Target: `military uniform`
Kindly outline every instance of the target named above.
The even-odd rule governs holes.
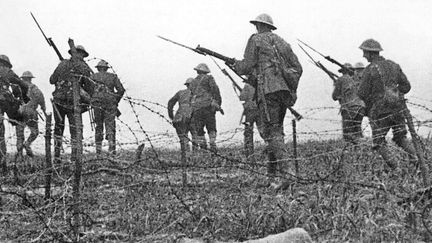
[[[91,83],[88,79],[93,72],[83,59],[79,58],[71,57],[72,58],[61,61],[50,77],[50,83],[56,86],[53,95],[53,105],[55,126],[54,131],[54,159],[58,164],[60,161],[60,153],[62,145],[62,138],[64,130],[65,120],[66,116],[68,118],[71,138],[73,140],[77,139],[76,136],[76,126],[74,117],[73,96],[73,82],[79,82],[80,90],[80,101],[81,111],[85,111],[90,100],[89,93],[91,93]],[[76,46],[77,51],[84,52],[84,57],[88,56],[88,54],[82,46]],[[76,151],[72,151],[72,155],[75,156]]]
[[[23,99],[21,87],[25,87],[24,86],[18,76],[11,70],[12,66],[10,62],[8,57],[4,55],[0,55],[0,166],[4,173],[7,170],[6,157],[7,148],[6,150],[5,131],[5,127],[3,122],[4,118],[4,113],[7,114],[12,124],[14,125],[18,124],[14,121],[22,122],[22,117],[19,113],[19,107]],[[12,92],[10,91],[10,87],[12,88]]]
[[[181,150],[187,152],[185,151],[189,151],[189,142],[188,133],[192,131],[191,124],[191,116],[192,112],[191,101],[191,92],[188,88],[177,92],[168,102],[168,115],[172,121],[180,140]],[[177,102],[178,104],[178,108],[174,116],[173,112],[173,108]],[[189,85],[193,79],[191,78],[186,81],[185,85]]]
[[[364,116],[365,108],[364,102],[358,97],[357,93],[359,84],[359,80],[357,80],[352,77],[347,73],[343,73],[343,75],[336,80],[334,90],[332,96],[333,100],[338,100],[340,104],[340,112],[342,117],[342,121],[343,137],[346,141],[350,142],[357,143],[359,138],[363,137],[361,125]],[[342,70],[339,71],[343,72]]]
[[[193,145],[198,145],[202,148],[207,148],[204,129],[205,127],[209,136],[210,146],[213,151],[216,151],[216,135],[217,131],[216,126],[216,111],[220,109],[222,100],[221,98],[219,89],[213,77],[208,74],[210,71],[206,64],[200,64],[194,69],[199,72],[197,77],[190,83],[190,88],[192,96],[191,100],[192,112],[192,116],[191,120],[193,129],[192,130],[192,135],[195,140]]]
[[[287,108],[294,104],[296,97],[296,92],[298,81],[302,73],[302,68],[296,56],[293,52],[289,44],[280,37],[268,30],[254,34],[249,38],[244,54],[244,59],[240,61],[236,61],[234,67],[237,72],[242,75],[255,75],[257,82],[252,84],[256,89],[261,89],[265,99],[263,100],[258,96],[258,107],[263,123],[263,134],[268,145],[267,149],[269,158],[268,173],[271,177],[275,174],[276,168],[280,161],[284,159],[286,151],[284,141],[283,123]],[[270,16],[263,14],[250,22],[256,25],[264,24],[272,29],[276,29]],[[288,82],[284,79],[283,73],[278,56],[284,59],[286,63],[290,68],[294,78]]]
[[[259,132],[262,137],[262,128],[263,130],[261,119],[259,112],[258,107],[255,100],[255,88],[249,84],[245,84],[245,85],[241,92],[239,97],[240,101],[244,101],[243,106],[244,110],[242,111],[245,118],[244,126],[245,124],[244,133],[244,147],[246,159],[247,158],[254,154],[253,132],[254,124],[256,124]]]
[[[38,114],[37,109],[39,105],[45,114],[46,108],[45,100],[43,94],[38,87],[34,84],[29,82],[28,85],[27,95],[26,95],[29,99],[29,101],[20,107],[20,112],[23,116],[24,121],[16,126],[17,142],[17,148],[20,155],[22,154],[22,149],[25,148],[28,155],[32,157],[33,153],[31,149],[31,144],[37,137],[39,132],[38,127]],[[29,127],[31,133],[26,142],[24,144],[24,133],[25,125]],[[24,75],[29,75],[34,78],[30,72],[24,72],[23,77],[28,77]]]
[[[123,95],[125,90],[116,74],[115,74],[100,70],[100,71],[92,75],[91,78],[94,82],[93,94],[91,100],[91,104],[94,111],[94,118],[96,125],[95,132],[96,152],[100,154],[102,145],[104,124],[105,124],[106,135],[109,145],[109,152],[115,154],[116,150],[116,125],[115,120],[118,110],[117,106]],[[108,68],[108,63],[102,60],[98,63],[97,68],[102,67]]]
[[[387,149],[385,137],[389,130],[393,129],[393,141],[408,153],[410,159],[415,160],[415,154],[413,146],[409,142],[406,137],[407,131],[405,124],[404,109],[406,109],[403,95],[409,92],[411,88],[410,83],[398,64],[390,60],[387,60],[378,54],[370,58],[370,63],[363,72],[362,82],[359,88],[358,95],[366,104],[366,110],[371,123],[374,147],[381,155],[390,167],[395,168],[396,164],[391,152]],[[360,48],[366,52],[369,45],[373,44],[376,45],[375,50],[382,50],[378,42],[370,39],[365,41]],[[392,99],[389,93],[389,87],[394,87],[392,88],[396,93]]]

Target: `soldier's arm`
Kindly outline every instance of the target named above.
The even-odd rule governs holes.
[[[68,70],[68,62],[69,61],[65,60],[61,62],[60,62],[58,66],[56,68],[53,73],[50,77],[50,84],[55,84],[64,77],[62,77]]]
[[[299,77],[302,75],[303,70],[301,65],[296,55],[292,50],[291,46],[289,44],[282,40],[283,42],[283,52],[282,54],[290,66],[291,67],[296,71]]]
[[[125,92],[125,90],[117,75],[115,75],[114,85],[115,87],[116,92],[115,93],[118,98],[117,98],[119,103]]]
[[[27,94],[24,94],[24,90],[23,89],[25,85],[21,82],[24,82],[11,70],[10,70],[7,75],[8,75],[8,79],[10,83],[12,91],[12,93],[14,96],[22,101],[24,100],[24,96]]]
[[[341,97],[341,78],[338,78],[335,83],[334,88],[332,95],[332,99],[336,101],[340,99]]]
[[[222,103],[222,99],[221,97],[219,88],[216,83],[213,77],[211,76],[209,76],[208,83],[209,81],[210,92],[214,100],[216,100],[217,103],[220,107]]]
[[[405,94],[409,92],[411,88],[410,82],[408,80],[406,76],[403,72],[399,66],[399,74],[400,72],[398,83],[398,88],[401,93]]]
[[[372,90],[372,83],[371,73],[369,69],[366,69],[363,73],[363,75],[360,83],[359,88],[357,93],[360,99],[362,99],[367,104]]]
[[[46,113],[46,105],[44,96],[42,92],[38,87],[36,93],[36,94],[38,97],[38,106],[39,104],[41,108],[45,115]]]
[[[179,98],[179,92],[177,92],[168,102],[168,115],[171,120],[174,118],[173,109],[176,103],[178,102]]]
[[[241,75],[247,75],[252,73],[253,69],[257,64],[258,59],[258,55],[257,51],[258,49],[256,44],[255,35],[253,35],[249,38],[244,54],[244,59],[240,61],[236,61],[234,65],[235,70]]]

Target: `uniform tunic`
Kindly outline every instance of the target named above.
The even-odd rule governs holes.
[[[380,56],[373,60],[366,68],[363,74],[362,81],[359,88],[358,95],[365,103],[367,112],[371,122],[373,140],[375,145],[380,145],[385,144],[385,137],[391,127],[393,130],[393,139],[397,144],[406,137],[407,131],[405,125],[405,119],[403,113],[403,109],[405,109],[403,95],[409,92],[411,88],[411,86],[406,76],[402,71],[399,65],[390,60],[387,60]],[[400,93],[400,98],[397,102],[387,103],[385,97],[386,87],[395,86]]]

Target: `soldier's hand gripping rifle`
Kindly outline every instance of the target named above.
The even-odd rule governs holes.
[[[353,75],[354,74],[354,70],[353,68],[349,68],[345,67],[345,66],[336,60],[327,55],[327,56],[321,53],[306,43],[299,39],[296,39],[304,45],[309,48],[313,51],[325,58],[327,60],[334,64],[338,65],[340,68],[347,71],[349,75]]]
[[[49,45],[50,46],[53,48],[57,55],[60,61],[64,60],[64,59],[58,49],[51,37],[48,38],[45,34],[38,22],[32,13],[30,12],[32,17],[42,34]]]
[[[199,45],[195,48],[190,47],[171,40],[161,36],[157,36],[160,38],[164,40],[180,46],[184,48],[188,49],[197,53],[205,56],[208,55],[219,59],[224,61],[227,66],[239,77],[240,77],[245,83],[246,79],[236,72],[236,70],[232,67],[235,63],[235,59],[223,55],[206,48],[202,47]],[[229,74],[225,69],[221,69],[224,74],[228,76],[233,83],[233,84],[241,93],[241,89],[240,87]],[[302,118],[302,116],[296,111],[291,107],[289,107],[290,112],[294,115],[297,120],[303,119]]]

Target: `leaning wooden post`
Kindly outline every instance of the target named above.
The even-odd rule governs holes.
[[[421,173],[423,181],[424,187],[428,187],[430,185],[429,176],[429,170],[428,166],[424,160],[423,155],[422,142],[418,134],[416,133],[413,122],[413,119],[405,101],[405,104],[404,115],[407,123],[408,129],[411,135],[413,144],[415,149],[419,164],[421,169]]]
[[[293,138],[293,157],[294,161],[295,169],[296,176],[299,176],[299,171],[297,157],[297,139],[296,124],[296,120],[294,119],[292,119]]]
[[[80,185],[82,169],[82,137],[83,131],[81,111],[80,102],[80,78],[75,79],[72,83],[73,87],[73,96],[74,116],[76,133],[72,142],[72,151],[71,158],[72,162],[75,166],[74,170],[73,191],[73,208],[72,206],[73,218],[72,229],[75,235],[75,240],[78,241],[79,239],[80,213]],[[68,42],[71,49],[71,53],[73,58],[76,53],[76,49],[73,40],[70,38]]]
[[[45,199],[49,199],[51,196],[50,189],[51,191],[51,185],[52,173],[53,169],[52,166],[51,145],[52,132],[51,128],[52,124],[52,116],[51,114],[46,117],[45,143],[45,167],[46,171],[45,178]]]

